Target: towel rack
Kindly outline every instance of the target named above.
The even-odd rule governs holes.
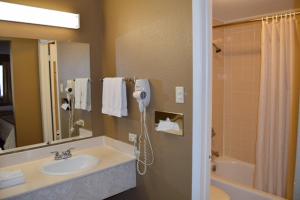
[[[89,80],[87,81],[92,82],[90,78],[87,79]],[[74,83],[76,80],[77,79],[73,79]]]
[[[133,83],[134,85],[136,81],[136,77],[131,78],[127,77],[124,77],[123,80],[128,83]],[[103,82],[104,78],[103,79],[102,77],[101,82]]]

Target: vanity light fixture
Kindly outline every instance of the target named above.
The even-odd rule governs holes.
[[[8,21],[25,23],[43,25],[60,27],[74,29],[79,29],[80,25],[79,14],[70,13],[47,9],[29,6],[22,5],[18,4],[8,3],[0,1],[0,20]]]

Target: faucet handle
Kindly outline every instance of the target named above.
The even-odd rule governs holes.
[[[60,154],[59,153],[58,151],[54,151],[50,153],[53,154],[56,156]]]
[[[72,155],[71,150],[75,149],[72,147],[68,149],[67,150],[62,152],[63,159],[67,159],[71,157],[72,157]]]
[[[65,155],[66,153],[66,155],[71,157],[72,155],[71,150],[76,149],[72,147],[68,149],[64,152]]]
[[[57,151],[55,151],[50,153],[54,154],[54,159],[56,160],[60,160],[61,158],[61,156],[59,152]]]
[[[76,148],[72,147],[68,149],[67,148],[66,152],[70,152],[71,154],[71,150],[74,150]]]

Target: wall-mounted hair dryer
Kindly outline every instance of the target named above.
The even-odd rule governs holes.
[[[68,80],[67,83],[65,90],[65,91],[68,101],[70,101],[72,96],[74,92],[74,81],[72,80]]]
[[[144,112],[145,108],[149,105],[150,101],[150,88],[149,81],[146,79],[137,79],[135,83],[135,90],[133,94],[133,97],[136,98],[137,101],[139,105],[139,108],[140,112]]]
[[[75,102],[74,91],[74,84],[75,86],[74,80],[68,80],[67,83],[65,90],[65,91],[69,106],[69,128],[69,138],[73,137],[72,136],[72,133],[75,131],[74,126],[74,106]]]
[[[135,152],[137,159],[137,170],[140,175],[145,175],[147,171],[147,166],[153,165],[154,161],[154,155],[150,139],[149,137],[146,116],[147,116],[146,107],[149,105],[150,101],[151,92],[150,91],[150,85],[148,80],[146,79],[138,79],[135,83],[135,90],[133,94],[133,96],[137,101],[139,105],[140,116],[141,126],[141,132],[138,138],[138,141],[135,141],[134,145],[135,147]]]

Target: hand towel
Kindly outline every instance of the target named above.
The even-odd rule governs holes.
[[[91,91],[90,82],[89,78],[82,78],[81,81],[81,96],[80,107],[82,110],[91,111]]]
[[[81,79],[75,79],[74,95],[75,99],[75,106],[74,104],[75,109],[81,109],[81,84],[82,86],[81,82]]]
[[[102,113],[105,114],[118,117],[127,116],[128,116],[127,104],[126,85],[124,78],[118,77],[116,78],[104,78],[103,83],[102,104]]]
[[[15,171],[1,171],[0,174],[0,189],[1,189],[13,186],[20,184],[25,183],[25,178],[24,174],[21,170],[17,170]]]

